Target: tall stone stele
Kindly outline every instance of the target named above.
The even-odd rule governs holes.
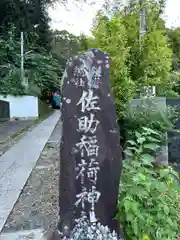
[[[88,240],[92,239],[101,240],[115,240],[119,239],[119,225],[117,221],[113,219],[116,213],[117,200],[119,187],[120,175],[122,167],[122,160],[120,146],[120,138],[118,126],[116,120],[116,114],[113,97],[111,92],[109,78],[109,72],[110,60],[108,55],[96,49],[90,49],[87,53],[79,55],[69,60],[67,64],[63,79],[62,92],[62,140],[60,150],[60,194],[59,198],[60,216],[59,226],[58,227],[60,239],[75,240]]]

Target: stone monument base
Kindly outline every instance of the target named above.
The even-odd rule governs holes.
[[[55,232],[54,233],[49,240],[122,240],[122,238],[119,238],[114,230],[112,233],[109,228],[107,226],[103,226],[100,222],[93,223],[93,224],[89,222],[90,221],[85,218],[83,218],[79,220],[75,226],[70,235],[70,237],[62,236],[58,230]]]

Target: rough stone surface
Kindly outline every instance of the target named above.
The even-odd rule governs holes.
[[[118,126],[116,120],[116,114],[113,97],[110,86],[109,75],[110,60],[108,55],[96,49],[90,49],[87,53],[79,55],[68,61],[66,70],[64,76],[64,83],[62,87],[62,139],[60,153],[61,168],[60,169],[60,218],[59,229],[63,236],[71,237],[62,239],[84,239],[85,234],[88,239],[96,239],[95,235],[87,234],[89,222],[95,224],[92,228],[98,231],[99,227],[106,227],[102,236],[101,234],[102,239],[118,239],[116,233],[119,234],[119,226],[117,222],[114,218],[116,213],[116,207],[118,194],[122,160],[120,146],[120,136]],[[73,228],[77,232],[73,236]],[[79,224],[82,220],[84,224]],[[111,234],[114,230],[117,232]],[[77,230],[75,226],[79,226]],[[85,223],[84,219],[88,220]]]
[[[59,163],[59,150],[61,130],[61,123],[59,122],[53,132],[41,155],[28,180],[20,196],[7,220],[2,233],[9,233],[14,232],[18,234],[18,231],[23,230],[44,229],[45,237],[50,235],[52,231],[56,228],[58,220],[58,201]],[[24,238],[28,240],[28,238]],[[39,240],[39,238],[36,239]]]
[[[53,130],[56,124],[59,119],[59,112],[56,112],[46,120],[45,120],[30,132],[28,133],[16,144],[4,154],[0,158],[0,219],[0,232],[4,225],[4,224],[19,196],[29,176],[41,153]]]

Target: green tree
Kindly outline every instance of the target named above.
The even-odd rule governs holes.
[[[165,1],[161,0],[157,1],[153,0],[143,0],[141,7],[139,1],[130,0],[127,6],[123,8],[118,7],[119,1],[114,0],[111,7],[113,10],[111,13],[111,18],[117,18],[121,17],[121,23],[125,30],[126,42],[126,46],[128,49],[128,54],[125,63],[129,71],[131,78],[136,85],[136,87],[140,88],[146,85],[153,85],[157,86],[157,93],[161,95],[166,94],[165,89],[171,88],[169,73],[171,72],[172,56],[172,50],[168,44],[168,40],[166,32],[165,23],[161,18],[165,5]],[[145,10],[146,14],[146,33],[140,42],[140,9],[142,6]],[[118,33],[114,31],[114,34],[110,34],[112,38],[117,36]],[[136,90],[141,91],[141,89]]]
[[[139,71],[142,74],[138,76],[138,80],[143,83],[149,85],[153,85],[157,86],[157,93],[161,95],[166,93],[164,92],[165,88],[169,88],[170,86],[170,80],[169,76],[171,71],[172,59],[172,52],[170,48],[168,47],[167,42],[167,38],[163,33],[161,30],[154,30],[146,35],[143,40],[142,43],[142,51],[140,56]]]
[[[180,28],[175,28],[177,29],[167,29],[167,33],[169,38],[169,42],[171,47],[173,51],[173,69],[175,70],[179,69],[180,65]]]
[[[142,86],[143,85],[153,85],[157,86],[158,92],[162,94],[165,86],[166,89],[169,85],[169,72],[171,71],[172,55],[172,51],[168,45],[168,39],[166,35],[165,27],[165,23],[161,18],[161,14],[163,10],[164,5],[163,1],[156,2],[152,0],[145,0],[142,5],[145,9],[146,15],[146,33],[140,42],[140,21],[139,10],[140,12],[140,7],[139,3],[133,4],[130,1],[130,5],[122,12],[123,16],[123,22],[125,26],[128,40],[128,45],[130,48],[130,55],[128,63],[131,73],[132,79]]]
[[[91,41],[92,41],[91,37],[87,37],[86,35],[82,34],[79,36],[80,50],[83,51],[87,51],[90,45],[91,45]]]
[[[57,55],[66,60],[70,57],[76,54],[80,51],[80,41],[79,37],[75,36],[76,35],[72,34],[65,30],[60,31],[56,30],[53,34],[52,48],[52,52]]]
[[[141,87],[149,85],[156,85],[158,95],[168,95],[168,91],[172,92],[172,88],[171,79],[169,75],[171,71],[172,57],[172,51],[169,45],[164,21],[162,20],[161,15],[163,11],[165,1],[145,0],[142,3],[142,7],[145,8],[146,14],[146,35],[140,40],[140,8],[139,1],[129,1],[129,4],[123,8],[118,7],[117,0],[115,7],[111,6],[112,8],[111,14],[105,11],[100,12],[94,22],[94,27],[92,32],[94,40],[90,39],[89,44],[92,47],[96,47],[110,54],[111,60],[111,68],[110,73],[117,106],[118,110],[121,111],[123,105],[135,95],[135,87],[138,92],[141,91]]]
[[[169,42],[173,52],[172,63],[173,69],[174,71],[172,75],[171,73],[171,82],[174,90],[179,94],[180,94],[180,75],[179,71],[180,67],[180,28],[176,28],[174,29],[167,29],[167,33],[169,38]]]
[[[21,61],[20,56],[20,42],[15,39],[15,33],[16,29],[12,28],[9,32],[9,37],[0,40],[0,93],[5,95],[8,94],[16,95],[33,94],[39,94],[45,90],[52,91],[58,90],[60,86],[60,80],[62,75],[63,67],[59,59],[51,54],[45,50],[40,53],[32,50],[29,54],[25,55],[24,62],[25,76],[28,80],[29,84],[29,88],[25,88],[22,84],[20,74],[20,65]],[[38,92],[31,92],[33,86],[34,90],[36,86],[39,90]]]
[[[27,42],[31,44],[32,38],[34,32],[39,36],[36,39],[36,44],[41,47],[45,48],[50,51],[53,34],[50,28],[50,18],[48,12],[49,7],[53,6],[57,3],[64,5],[66,5],[68,1],[66,0],[0,0],[0,35],[5,36],[3,35],[8,34],[9,27],[11,29],[11,23],[15,25],[17,31],[16,33],[18,39],[21,31],[27,32],[26,33]],[[93,0],[75,0],[75,3],[78,4],[84,2],[93,4]]]
[[[67,0],[0,0],[0,34],[1,38],[0,43],[0,94],[6,94],[20,95],[23,94],[38,94],[45,90],[52,91],[59,89],[60,80],[66,60],[70,55],[78,51],[79,45],[79,38],[67,32],[62,32],[62,37],[66,36],[66,39],[61,39],[56,35],[60,43],[56,42],[57,52],[60,54],[55,54],[51,52],[53,35],[49,25],[50,19],[48,15],[48,7],[57,2],[62,4],[66,4]],[[31,52],[25,56],[24,63],[25,77],[28,78],[29,86],[28,90],[21,84],[20,73],[20,32],[24,31],[24,52]],[[62,41],[64,45],[61,48]],[[36,91],[34,91],[36,87]],[[78,0],[77,1],[82,2]]]
[[[20,32],[21,31],[22,31],[26,32],[26,36],[28,43],[31,43],[32,36],[31,36],[33,32],[37,32],[35,33],[38,34],[37,44],[48,49],[49,49],[51,42],[51,38],[52,34],[50,30],[49,23],[50,20],[47,11],[48,4],[49,4],[53,1],[45,0],[32,0],[28,1],[24,0],[1,0],[0,5],[0,34],[4,36],[4,35],[8,34],[9,28],[10,30],[12,23],[16,28],[16,32],[17,38],[19,38]]]
[[[112,86],[115,96],[115,100],[117,107],[118,115],[120,115],[120,111],[124,105],[124,103],[131,99],[133,95],[134,89],[134,84],[130,77],[129,72],[128,66],[127,66],[126,62],[129,56],[129,49],[127,39],[126,30],[123,24],[122,16],[117,12],[111,19],[101,14],[98,15],[96,20],[94,24],[94,27],[92,32],[95,38],[93,42],[91,39],[91,46],[98,48],[106,52],[110,55],[111,59],[110,78],[111,78]]]
[[[14,28],[12,28],[8,33],[9,37],[6,39],[1,38],[0,41],[0,93],[5,95],[11,93],[15,95],[21,95],[26,93],[25,89],[22,85],[20,79],[20,43],[14,39]]]

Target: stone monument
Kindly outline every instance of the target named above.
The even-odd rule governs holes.
[[[122,167],[122,159],[120,147],[120,139],[118,125],[116,121],[116,114],[113,97],[111,91],[109,77],[110,60],[108,55],[96,49],[90,49],[87,53],[76,56],[68,61],[63,79],[62,90],[62,138],[60,150],[60,185],[59,194],[60,218],[58,227],[59,239],[68,240],[115,240],[119,239],[119,223],[114,219],[116,212],[117,200],[119,188],[120,175]]]

